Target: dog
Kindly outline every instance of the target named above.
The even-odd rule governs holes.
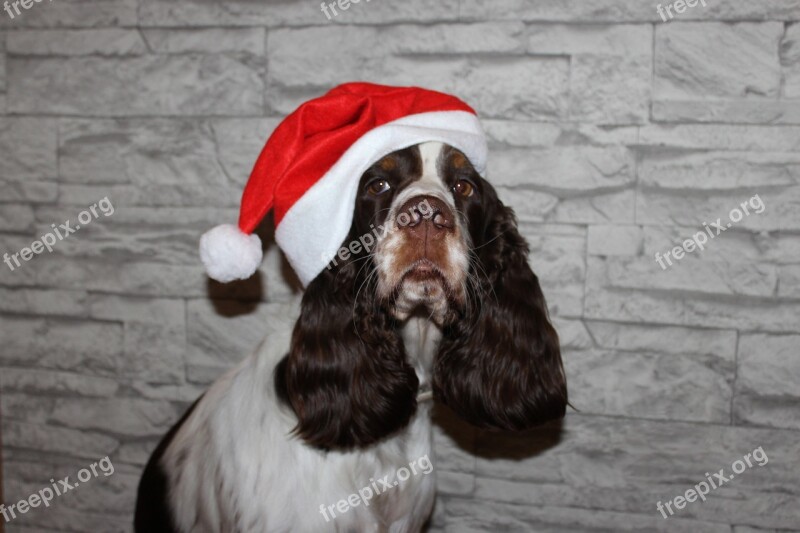
[[[461,151],[439,142],[427,142],[390,153],[361,175],[351,230],[337,257],[308,286],[297,305],[295,328],[271,335],[254,354],[214,383],[157,449],[146,468],[140,488],[136,519],[137,532],[420,532],[432,512],[435,498],[434,476],[414,475],[390,490],[350,500],[345,511],[335,504],[377,485],[375,479],[432,455],[430,410],[434,401],[445,405],[459,417],[478,428],[518,431],[564,416],[568,398],[557,333],[551,324],[539,281],[528,263],[529,248],[518,230],[515,216]]]

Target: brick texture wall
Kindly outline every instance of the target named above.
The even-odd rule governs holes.
[[[800,22],[800,0],[709,0],[662,23],[653,0],[366,0],[327,20],[317,1],[195,0],[59,0],[37,3],[13,19],[0,11],[0,253],[16,253],[38,236],[107,196],[116,208],[14,271],[0,264],[0,374],[5,502],[12,503],[109,454],[117,470],[7,524],[8,532],[129,532],[139,472],[159,438],[216,376],[249,353],[278,318],[297,285],[272,245],[259,278],[225,287],[208,283],[195,252],[199,234],[218,222],[235,220],[238,196],[264,139],[288,111],[339,82],[362,78],[390,84],[414,84],[457,93],[478,108],[492,143],[489,177],[518,215],[562,339],[573,406],[564,424],[521,436],[476,432],[442,414],[437,439],[440,497],[431,531],[674,531],[728,533],[800,530]],[[665,521],[655,503],[669,500],[761,445],[770,463],[752,469]],[[765,206],[664,271],[653,259],[756,195]]]

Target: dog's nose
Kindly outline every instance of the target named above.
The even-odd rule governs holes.
[[[455,227],[453,212],[444,201],[433,196],[424,195],[412,198],[403,204],[396,218],[399,229],[406,232],[415,237],[425,240],[440,238],[454,231]]]

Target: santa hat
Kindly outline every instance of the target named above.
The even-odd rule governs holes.
[[[277,127],[259,156],[243,193],[238,226],[221,225],[204,234],[200,242],[200,254],[209,276],[221,282],[248,278],[256,271],[262,259],[261,242],[253,231],[270,210],[274,209],[275,239],[304,285],[308,285],[334,257],[350,231],[360,177],[369,167],[390,153],[422,142],[437,141],[451,145],[464,153],[480,174],[485,170],[487,151],[486,139],[474,110],[454,96],[415,87],[393,87],[364,83],[349,83],[337,87],[323,96],[303,104]]]

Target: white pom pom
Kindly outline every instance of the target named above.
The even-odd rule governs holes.
[[[249,235],[241,231],[236,225],[220,225],[205,233],[200,240],[200,255],[209,277],[223,283],[239,279],[247,279],[253,275],[261,263],[263,255],[260,238],[256,235]]]

